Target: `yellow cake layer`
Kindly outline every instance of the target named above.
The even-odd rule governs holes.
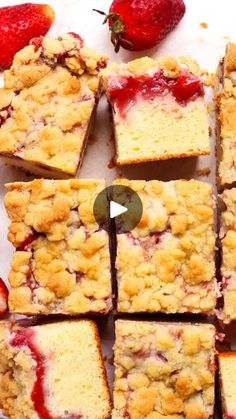
[[[167,159],[174,157],[180,157],[204,154],[209,154],[208,121],[205,105],[201,98],[189,103],[187,106],[181,106],[169,95],[161,99],[159,97],[152,101],[146,101],[140,100],[130,109],[125,118],[119,118],[117,115],[114,119],[117,153],[117,163],[122,164],[135,163],[147,161]]]
[[[84,320],[68,321],[36,326],[28,328],[34,332],[33,342],[41,356],[45,359],[44,364],[45,373],[43,379],[44,406],[53,418],[61,418],[74,416],[89,419],[108,419],[110,415],[110,399],[105,370],[102,358],[99,338],[96,326],[92,321]],[[31,399],[31,395],[36,378],[36,363],[35,358],[28,346],[12,347],[11,340],[14,336],[14,331],[10,331],[8,323],[0,323],[0,346],[1,350],[0,367],[0,406],[6,415],[12,419],[38,419],[38,414]]]
[[[221,393],[223,413],[223,418],[226,419],[230,418],[231,419],[236,418],[236,352],[228,352],[226,353],[220,353],[219,356],[220,380],[221,386]]]

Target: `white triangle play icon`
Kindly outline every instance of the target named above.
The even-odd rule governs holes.
[[[127,208],[119,204],[114,201],[110,201],[110,218],[114,218],[124,213],[129,210]]]

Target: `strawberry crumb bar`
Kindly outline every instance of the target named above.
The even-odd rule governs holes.
[[[116,262],[118,289],[118,312],[134,312],[195,313],[213,313],[216,304],[217,290],[214,259],[215,249],[215,235],[213,230],[214,218],[214,206],[212,185],[194,180],[188,181],[181,180],[168,182],[152,181],[131,181],[122,179],[116,180],[114,184],[124,185],[129,187],[140,196],[143,206],[143,213],[140,223],[130,232],[117,234],[117,255]]]
[[[108,233],[99,227],[94,218],[93,211],[93,205],[96,197],[105,187],[105,180],[75,179],[73,180],[35,180],[31,182],[19,182],[6,185],[9,191],[5,197],[5,206],[11,221],[8,238],[16,248],[9,277],[11,288],[9,295],[9,307],[11,312],[26,314],[74,314],[94,312],[104,314],[111,310],[111,289],[109,243]]]
[[[31,44],[16,54],[11,69],[4,72],[4,88],[0,89],[0,155],[6,163],[14,165],[43,177],[66,178],[75,176],[78,169],[81,164],[91,122],[101,91],[101,86],[99,74],[101,68],[106,66],[106,57],[84,46],[83,40],[73,32],[54,39],[46,37],[32,39]]]
[[[76,321],[67,321],[36,326],[21,326],[20,324],[0,323],[0,348],[1,352],[0,365],[0,406],[6,416],[12,419],[83,419],[106,419],[110,417],[111,407],[110,396],[106,376],[105,368],[102,357],[100,340],[95,323],[87,320],[78,320]]]
[[[108,99],[112,109],[116,143],[117,161],[119,165],[191,156],[209,154],[209,132],[207,111],[204,100],[204,86],[198,75],[193,74],[183,62],[191,62],[180,58],[168,57],[160,57],[157,61],[148,57],[144,57],[124,64],[111,64],[103,72],[104,85]]]
[[[221,352],[218,357],[219,363],[219,372],[220,382],[221,396],[223,415],[223,419],[236,419],[236,354],[235,350],[230,352]]]
[[[204,419],[213,418],[214,405],[215,345],[215,327],[209,324],[162,323],[122,320],[116,320],[115,362],[114,407],[112,418],[117,419],[168,419]]]
[[[236,104],[236,44],[229,43],[226,48],[225,56],[221,61],[218,68],[218,84],[216,90],[216,101],[218,112],[217,149],[218,171],[218,185],[220,189],[225,185],[236,182]]]
[[[221,216],[221,226],[220,235],[222,255],[221,273],[222,277],[222,289],[224,300],[223,317],[225,322],[228,323],[236,319],[236,188],[229,190],[225,190],[221,196],[224,206]]]

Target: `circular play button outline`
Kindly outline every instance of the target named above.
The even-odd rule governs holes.
[[[96,221],[102,229],[109,230],[111,223],[115,223],[117,234],[127,233],[133,230],[139,223],[142,217],[143,211],[143,207],[142,202],[138,194],[129,187],[124,185],[112,185],[102,190],[97,196],[94,202],[93,211]]]

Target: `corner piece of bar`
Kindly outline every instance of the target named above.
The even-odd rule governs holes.
[[[27,46],[16,54],[11,68],[4,73],[4,86],[0,91],[0,157],[8,164],[16,166],[42,177],[51,178],[67,178],[74,177],[82,162],[84,151],[97,104],[101,93],[100,70],[106,66],[107,57],[84,46],[84,42],[77,34],[67,33],[56,39],[45,37],[36,38],[31,41],[31,45]]]
[[[226,48],[225,57],[220,62],[218,68],[218,79],[216,89],[217,122],[217,144],[216,148],[217,166],[217,177],[218,189],[222,190],[224,186],[236,185],[236,44],[228,43]]]
[[[1,352],[0,365],[0,408],[6,416],[12,419],[23,418],[27,419],[40,418],[48,419],[59,418],[74,418],[109,419],[111,411],[111,402],[104,363],[102,358],[101,345],[96,325],[93,321],[86,320],[69,320],[59,322],[30,326],[23,326],[20,321],[14,324],[10,322],[0,322],[0,348]]]

